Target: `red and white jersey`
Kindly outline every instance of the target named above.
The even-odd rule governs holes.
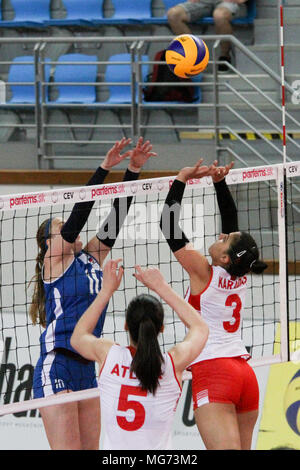
[[[241,339],[241,317],[245,301],[247,285],[247,276],[237,278],[233,277],[223,268],[219,266],[211,266],[211,276],[208,284],[206,288],[201,294],[195,295],[191,295],[189,288],[186,294],[185,298],[201,315],[206,322],[209,328],[209,334],[208,339],[200,355],[194,360],[192,364],[205,360],[215,358],[241,356],[245,358],[250,357]]]
[[[101,413],[105,428],[104,449],[135,449],[172,449],[171,438],[172,424],[177,404],[181,394],[181,387],[176,377],[172,357],[167,353],[163,355],[165,361],[162,367],[162,374],[155,395],[141,389],[139,381],[130,371],[132,359],[132,348],[119,346],[114,344],[109,351],[104,365],[99,376],[99,383],[101,407]]]

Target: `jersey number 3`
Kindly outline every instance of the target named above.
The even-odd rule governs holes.
[[[235,303],[235,306],[233,310],[233,316],[234,322],[230,321],[225,321],[223,322],[223,326],[226,331],[230,333],[233,333],[237,331],[239,327],[240,323],[240,314],[242,307],[242,302],[240,298],[237,294],[232,294],[227,297],[225,304],[226,307],[232,307]]]
[[[118,411],[125,412],[129,410],[133,410],[135,415],[134,414],[134,419],[129,421],[126,416],[117,416],[117,422],[120,427],[124,430],[129,431],[135,431],[142,427],[145,421],[145,409],[139,401],[133,400],[128,399],[129,395],[134,395],[140,397],[147,396],[147,391],[140,388],[141,387],[123,385],[121,387],[119,400],[118,407]]]

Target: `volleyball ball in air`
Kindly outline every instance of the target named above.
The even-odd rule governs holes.
[[[178,36],[171,42],[166,50],[165,56],[167,65],[175,75],[181,78],[190,78],[199,74],[207,67],[209,59],[209,52],[207,46],[203,40],[193,35],[187,34],[183,34]]]
[[[300,368],[293,377],[289,383],[286,391],[285,398],[285,414],[288,424],[297,435],[300,436]]]

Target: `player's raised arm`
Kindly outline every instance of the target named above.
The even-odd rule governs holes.
[[[217,166],[217,161],[215,161],[211,168],[211,175],[216,193],[217,200],[220,212],[222,229],[222,233],[228,234],[232,232],[238,232],[238,217],[236,205],[233,198],[231,193],[227,185],[225,177],[229,172],[233,166],[234,162],[224,166]]]
[[[64,240],[70,243],[74,243],[74,242],[81,231],[87,220],[94,205],[94,201],[89,201],[75,204],[71,213],[67,221],[63,225],[61,229],[61,234]],[[86,185],[91,186],[102,184],[111,169],[123,160],[129,155],[129,150],[121,155],[121,152],[132,140],[123,138],[115,143],[112,148],[108,151],[104,160],[89,180]]]
[[[185,270],[192,276],[199,277],[205,284],[208,280],[210,275],[210,270],[208,262],[205,256],[194,248],[193,244],[189,241],[179,225],[180,214],[182,201],[187,181],[193,178],[201,178],[205,176],[210,175],[211,167],[202,165],[203,159],[200,159],[194,167],[185,167],[179,172],[170,189],[165,201],[160,221],[160,227],[171,250],[176,258]]]
[[[107,217],[102,223],[98,232],[88,243],[85,250],[92,254],[98,261],[101,266],[109,252],[113,247],[129,211],[133,199],[132,195],[131,197],[121,198],[116,198],[113,203],[112,209]],[[145,141],[140,136],[135,147],[127,152],[122,156],[122,160],[127,157],[130,157],[128,167],[124,174],[123,181],[134,181],[138,179],[143,166],[151,157],[157,157],[156,153],[152,151],[153,146],[149,140]],[[120,147],[113,147],[111,150],[111,159],[114,154],[116,154],[115,160],[120,152]]]

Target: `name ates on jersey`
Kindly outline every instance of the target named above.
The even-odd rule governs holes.
[[[118,376],[123,378],[127,377],[130,379],[135,379],[136,381],[136,376],[132,373],[129,366],[121,365],[120,366],[117,362],[111,371],[111,374],[114,375],[114,374]]]

